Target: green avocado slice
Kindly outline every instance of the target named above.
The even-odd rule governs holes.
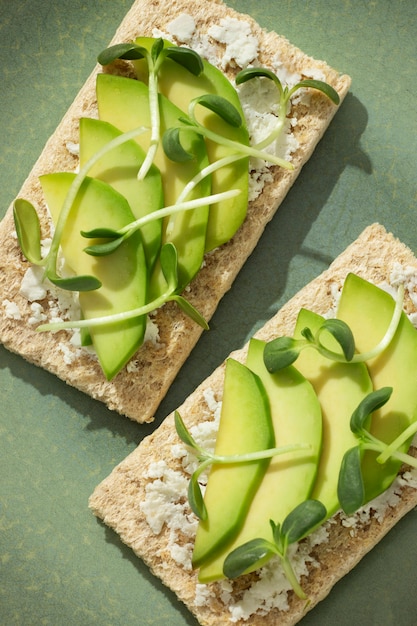
[[[108,152],[97,161],[89,171],[89,176],[102,180],[109,184],[126,198],[135,218],[139,218],[163,207],[164,202],[161,177],[157,167],[153,165],[144,180],[138,180],[137,174],[144,159],[145,153],[135,140],[129,140]],[[122,133],[112,125],[106,122],[92,118],[80,118],[80,168],[103,147]],[[147,261],[148,269],[153,267],[161,245],[162,227],[162,220],[155,220],[141,227],[142,239]]]
[[[257,339],[251,339],[247,357],[246,365],[260,377],[269,398],[272,420],[277,446],[281,446],[304,443],[310,445],[310,449],[293,452],[280,456],[273,457],[254,496],[249,509],[238,533],[234,533],[231,541],[224,545],[221,552],[206,559],[201,565],[199,573],[199,580],[206,583],[224,578],[223,569],[224,560],[231,551],[250,540],[260,538],[271,539],[270,519],[280,524],[295,507],[309,497],[314,484],[321,450],[322,434],[322,420],[321,409],[315,391],[309,382],[292,366],[273,374],[268,373],[263,362],[263,353],[265,342]],[[260,567],[266,560],[252,564],[251,571]]]
[[[143,82],[125,77],[108,74],[98,74],[96,87],[99,113],[100,119],[108,122],[124,132],[143,126],[150,129],[148,89]],[[165,218],[162,242],[170,241],[176,246],[178,257],[179,289],[185,287],[200,269],[204,255],[209,206],[203,206],[193,210],[179,212],[172,218]],[[183,142],[185,150],[195,155],[192,160],[182,163],[169,162],[160,144],[154,162],[162,177],[165,206],[173,205],[184,187],[208,162],[207,154],[204,140],[194,135],[186,137]],[[160,94],[161,132],[179,124],[179,118],[185,114]],[[150,288],[152,292],[151,297],[155,297],[165,290],[165,282],[158,264]],[[209,179],[203,179],[188,197],[192,199],[206,196],[211,193],[211,184]],[[138,136],[137,141],[143,150],[147,150],[151,133],[147,132]]]
[[[198,526],[193,555],[193,566],[197,567],[218,552],[222,547],[240,529],[254,494],[269,463],[269,459],[266,460],[212,465],[204,498],[207,511],[207,519],[201,520]],[[274,436],[268,399],[259,377],[244,365],[233,359],[229,358],[226,363],[221,417],[215,450],[215,455],[238,455],[270,448],[274,446]]]
[[[79,232],[93,230],[99,224],[103,223],[117,230],[133,220],[133,215],[125,198],[107,184],[101,181],[86,177],[73,205],[62,235],[61,244],[65,259],[70,269],[78,275],[88,274],[96,276],[103,284],[99,289],[80,293],[80,305],[85,320],[130,310],[145,304],[147,288],[147,271],[144,252],[139,232],[127,240],[111,255],[99,257],[91,256],[85,253],[84,249],[88,243],[94,244],[95,240],[86,240]],[[128,361],[142,343],[146,327],[146,316],[141,316],[136,318],[113,324],[89,328],[91,338],[106,379],[112,379]],[[40,181],[52,219],[56,223],[63,204],[75,176],[71,173],[56,173],[41,176]]]
[[[202,58],[204,71],[197,77],[180,65],[167,58],[159,69],[158,82],[160,91],[181,110],[187,113],[190,101],[203,94],[212,94],[221,96],[233,104],[242,117],[242,125],[238,128],[232,127],[216,115],[201,107],[198,111],[198,118],[206,127],[227,138],[248,145],[249,136],[242,107],[236,90],[224,74],[217,68]],[[210,205],[210,209],[206,239],[206,251],[212,250],[231,239],[245,219],[248,202],[249,170],[249,157],[244,157],[212,174],[212,192],[216,193],[233,188],[240,189],[240,196]],[[232,148],[220,145],[207,139],[206,144],[210,163],[235,152]],[[147,82],[147,67],[144,61],[139,60],[133,63],[139,79]],[[135,40],[136,44],[150,50],[156,39],[142,37]],[[165,47],[174,45],[168,41],[164,41]]]
[[[374,436],[386,443],[391,443],[411,423],[417,419],[417,395],[416,391],[417,371],[417,331],[403,311],[395,336],[389,346],[377,357],[367,362],[374,388],[379,389],[386,386],[392,387],[393,391],[389,401],[380,409],[372,415],[371,432]],[[366,352],[375,347],[384,336],[392,318],[395,306],[394,300],[387,292],[356,275],[351,273],[346,277],[338,307],[337,316],[349,325],[354,335],[356,347],[359,352]],[[363,459],[362,466],[366,500],[369,501],[387,489],[397,475],[401,462],[392,459],[381,465],[375,461],[377,453],[366,451]],[[399,450],[406,453],[412,441],[408,439]]]
[[[323,446],[315,485],[311,497],[322,502],[326,508],[329,518],[340,508],[337,492],[338,477],[342,460],[346,451],[358,444],[357,438],[350,429],[350,417],[362,399],[373,390],[372,382],[366,365],[362,363],[347,363],[332,361],[314,349],[308,348],[301,352],[296,362],[296,367],[311,383],[316,391],[322,409],[323,419]],[[301,331],[308,326],[314,334],[324,321],[324,317],[302,308],[298,316],[294,333],[294,339],[302,339]],[[329,334],[328,347],[336,351],[340,348],[335,340]]]

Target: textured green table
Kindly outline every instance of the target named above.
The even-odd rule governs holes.
[[[313,156],[216,314],[211,332],[205,335],[178,377],[158,412],[156,425],[233,349],[240,346],[281,304],[318,273],[370,223],[377,220],[417,251],[417,111],[416,100],[417,56],[417,5],[414,0],[345,0],[330,3],[326,0],[228,0],[231,6],[251,14],[263,25],[283,34],[309,54],[323,59],[353,77],[351,93]],[[94,487],[151,429],[127,421],[49,375],[0,348],[0,623],[6,626],[46,625],[145,625],[193,626],[195,621],[116,537],[96,520],[87,509],[87,500]],[[98,51],[105,47],[130,4],[130,0],[19,0],[0,0],[0,216],[11,202],[45,142],[91,70]],[[307,626],[351,625],[414,626],[417,622],[417,579],[414,564],[417,559],[417,513],[412,511],[361,564],[334,589],[332,595],[302,621]]]

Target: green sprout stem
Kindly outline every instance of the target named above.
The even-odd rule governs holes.
[[[229,199],[238,195],[241,193],[239,189],[232,189],[227,191],[202,197],[187,201],[179,202],[178,201],[174,204],[160,209],[142,217],[117,231],[121,235],[129,233],[156,219],[160,219],[181,211],[187,211],[214,203]]]
[[[140,168],[137,176],[139,180],[143,180],[148,172],[153,162],[159,145],[160,131],[160,115],[158,89],[158,73],[161,62],[157,60],[154,65],[151,55],[146,54],[149,70],[148,90],[149,98],[149,109],[151,124],[151,138],[145,158]],[[157,59],[161,59],[161,54]]]
[[[289,558],[286,553],[282,555],[280,553],[276,552],[280,558],[281,564],[284,571],[285,575],[293,590],[298,597],[303,600],[308,600],[308,598],[301,586],[294,571],[293,567]]]
[[[282,158],[258,149],[256,147],[244,144],[237,141],[231,140],[216,133],[199,124],[196,125],[181,127],[181,131],[189,131],[197,133],[214,142],[229,148],[235,150],[237,154],[242,155],[240,158],[247,156],[264,160],[288,170],[294,170],[294,165]]]
[[[152,301],[140,307],[127,311],[105,316],[88,319],[76,320],[72,320],[42,324],[37,327],[37,331],[41,332],[48,331],[55,331],[79,328],[88,328],[97,327],[110,324],[114,324],[145,315],[149,314],[156,310],[169,301],[176,301],[179,305],[181,298],[176,293],[176,286],[173,286]],[[208,330],[208,325],[199,313],[195,310],[195,314],[194,318],[204,329]]]
[[[179,437],[186,446],[195,455],[199,462],[199,465],[192,475],[189,484],[189,503],[194,513],[201,519],[206,519],[207,513],[198,482],[198,479],[205,469],[211,465],[216,464],[228,465],[226,464],[247,463],[254,462],[293,452],[303,451],[312,449],[309,444],[301,443],[261,450],[235,455],[217,455],[202,448],[194,439],[186,427],[178,411],[175,411],[174,417],[176,430]]]
[[[393,458],[411,466],[417,469],[417,459],[407,453],[403,453],[395,449],[391,449],[387,453],[387,446],[383,442],[373,443],[369,441],[360,444],[361,450],[367,450],[382,453],[376,460],[380,463],[386,462],[389,458]],[[381,457],[385,459],[381,461]]]
[[[176,203],[182,203],[187,197],[202,180],[216,171],[221,168],[229,165],[245,157],[245,155],[239,154],[240,155],[235,154],[229,155],[212,163],[205,167],[201,170],[187,183],[178,197]]]
[[[338,322],[337,328],[345,328],[348,332],[344,335],[335,336],[342,348],[342,352],[336,352],[326,347],[320,340],[322,330],[330,330],[329,325],[333,320],[325,320],[322,326],[313,334],[309,328],[302,329],[302,339],[295,339],[287,337],[279,337],[268,344],[265,351],[267,367],[271,371],[275,371],[295,361],[301,351],[307,348],[314,348],[323,356],[333,361],[344,363],[361,363],[377,357],[384,352],[391,342],[398,328],[401,318],[403,307],[405,288],[401,283],[397,291],[394,311],[388,327],[380,342],[367,352],[355,353],[354,339],[349,327],[342,320],[334,319],[334,324]]]
[[[262,151],[275,141],[279,137],[283,130],[286,118],[287,111],[287,107],[289,99],[284,96],[284,92],[281,86],[279,90],[280,94],[280,99],[276,126],[272,132],[266,137],[264,139],[253,146],[256,149]]]
[[[397,450],[417,432],[417,421],[412,423],[390,444],[386,446],[384,452],[381,453],[376,461],[382,464],[386,462],[390,456],[395,453],[400,454]],[[417,467],[417,460],[410,456],[406,454],[407,460],[401,459],[414,467]],[[411,459],[414,459],[415,464],[411,463]]]
[[[175,289],[169,289],[149,303],[126,312],[122,312],[106,316],[97,317],[91,319],[73,320],[58,322],[53,322],[39,325],[36,330],[40,332],[47,331],[55,331],[67,329],[82,328],[90,328],[110,324],[114,324],[148,314],[161,307],[164,303],[172,298],[175,294]]]
[[[394,311],[389,325],[381,341],[370,350],[366,352],[357,353],[348,361],[351,363],[355,363],[366,362],[380,355],[388,346],[391,342],[397,330],[401,318],[403,307],[405,289],[404,284],[400,284],[397,291]],[[345,362],[346,358],[342,355],[327,349],[320,342],[317,346],[321,354],[326,357],[335,361]],[[311,344],[307,343],[304,347]]]
[[[121,228],[111,232],[113,238],[113,242],[93,245],[85,248],[86,252],[93,255],[107,254],[112,251],[131,236],[138,230],[150,222],[174,215],[179,212],[193,210],[197,208],[209,205],[215,202],[219,202],[233,198],[242,192],[238,189],[232,189],[230,190],[197,198],[192,200],[179,202],[162,208],[143,216]],[[81,233],[86,237],[96,236],[94,231]],[[169,236],[169,229],[167,226],[166,233]]]
[[[391,342],[397,330],[401,318],[403,307],[405,289],[404,284],[400,284],[397,291],[394,312],[391,321],[385,334],[381,341],[372,349],[370,351],[359,354],[355,354],[351,362],[362,362],[367,361],[380,355],[388,346]]]

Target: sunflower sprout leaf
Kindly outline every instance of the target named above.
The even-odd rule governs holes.
[[[265,366],[270,373],[276,372],[290,365],[298,358],[300,350],[300,342],[290,337],[279,337],[265,344],[263,359]]]
[[[174,127],[166,130],[162,138],[162,143],[164,151],[167,157],[171,160],[175,162],[185,162],[189,161],[193,159],[193,153],[188,152],[184,149],[180,141],[180,128]]]
[[[326,319],[322,325],[319,332],[326,330],[334,337],[341,347],[344,355],[347,361],[351,361],[355,352],[355,341],[350,327],[344,322],[338,319]]]
[[[363,505],[365,497],[365,492],[361,468],[361,450],[360,446],[355,446],[347,451],[343,458],[339,474],[337,491],[340,504],[343,510],[347,515],[351,515]]]
[[[20,247],[26,259],[36,265],[42,264],[41,249],[41,232],[39,218],[35,208],[31,203],[26,200],[19,198],[14,202],[13,212],[16,231]]]
[[[242,125],[242,119],[240,114],[236,108],[226,99],[220,96],[213,94],[206,94],[197,98],[193,102],[194,106],[197,103],[210,110],[216,114],[231,126],[238,128]]]
[[[189,72],[195,76],[199,76],[203,71],[204,68],[202,60],[199,54],[195,52],[195,51],[185,47],[167,47],[165,51],[166,56],[189,71]]]
[[[238,547],[228,554],[224,562],[223,569],[224,575],[229,579],[236,578],[244,573],[260,560],[273,553],[273,546],[266,540],[260,538],[254,539]]]
[[[100,64],[104,66],[111,63],[117,59],[134,60],[143,59],[146,55],[146,51],[141,47],[133,43],[122,43],[120,44],[116,44],[105,49],[98,55],[97,59]]]
[[[350,423],[351,431],[357,435],[362,435],[366,429],[366,424],[371,414],[386,404],[392,393],[392,387],[385,387],[368,394],[359,404],[352,414]]]
[[[291,511],[282,524],[281,535],[285,537],[288,544],[296,543],[308,534],[326,518],[327,511],[324,505],[317,500],[309,499],[301,503]]]

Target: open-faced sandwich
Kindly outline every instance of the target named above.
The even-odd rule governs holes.
[[[263,30],[248,16],[239,14],[217,0],[136,0],[108,48],[98,55],[98,64],[53,135],[0,226],[0,340],[6,347],[137,422],[149,421],[216,308],[325,131],[349,87],[350,78],[302,53],[281,36]]]
[[[96,489],[89,502],[93,512],[118,533],[121,538],[184,603],[203,625],[249,624],[256,626],[295,624],[328,593],[391,528],[404,515],[417,505],[417,462],[413,440],[417,427],[417,260],[409,249],[381,226],[375,223],[341,254],[328,269],[294,296],[243,348],[231,354],[152,435],[146,438]]]

